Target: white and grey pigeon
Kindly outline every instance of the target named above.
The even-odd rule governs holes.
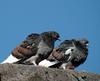
[[[29,58],[23,59],[22,59],[16,62],[16,63],[21,64],[30,64],[28,65],[33,64],[36,66],[40,63],[38,62],[40,62],[45,59],[47,59],[53,50],[55,41],[60,39],[58,38],[60,37],[58,33],[54,31],[47,31],[49,32],[45,32],[41,33],[38,39],[36,39],[32,45],[32,50],[34,54],[32,54],[34,55]]]
[[[32,49],[31,46],[32,45],[34,40],[36,40],[39,36],[39,34],[35,33],[31,33],[33,34],[29,34],[24,41],[22,41],[20,45],[16,46],[17,47],[13,49],[9,57],[2,62],[1,64],[6,63],[12,63],[17,61],[21,59],[23,59],[27,57],[31,57],[33,54],[32,50],[30,49]]]
[[[39,66],[41,66],[53,68],[57,68],[70,69],[74,69],[80,65],[80,64],[84,63],[86,59],[88,54],[88,50],[87,47],[88,41],[85,39],[78,40],[74,39],[70,40],[66,40],[60,44],[56,50],[57,51],[54,50],[51,55],[50,55],[48,59],[44,60],[39,63]]]

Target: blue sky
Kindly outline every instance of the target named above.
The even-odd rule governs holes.
[[[0,0],[0,62],[2,62],[10,54],[11,50],[17,46],[23,40],[24,40],[27,35],[33,32],[35,32],[40,33],[46,31],[50,31],[54,30],[60,33],[62,41],[66,39],[77,38],[86,38],[90,41],[89,46],[89,54],[87,59],[85,63],[78,68],[76,69],[79,70],[85,70],[89,72],[91,72],[100,73],[100,46],[100,35],[100,0]],[[60,43],[61,42],[57,42],[56,45]]]

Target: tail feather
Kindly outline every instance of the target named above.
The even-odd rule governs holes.
[[[11,53],[10,56],[0,64],[8,63],[12,63],[18,61],[20,59],[18,59],[13,56],[12,55]]]

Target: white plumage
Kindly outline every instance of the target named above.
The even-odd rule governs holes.
[[[42,61],[38,64],[40,65],[38,66],[49,67],[58,63],[60,63],[56,60],[54,61],[50,61],[45,59],[45,60]],[[72,50],[72,48],[69,49],[65,51],[65,55],[70,54],[71,54]],[[65,66],[68,64],[66,63],[62,65],[61,68],[65,69]],[[70,60],[70,57],[69,58]]]
[[[8,63],[12,63],[18,61],[20,59],[18,59],[13,56],[12,55],[11,53],[10,56],[0,64]]]
[[[39,64],[39,66],[48,67],[53,65],[57,63],[57,61],[52,62],[48,60],[44,59],[46,60],[41,61]]]

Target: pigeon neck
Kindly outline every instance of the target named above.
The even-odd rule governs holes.
[[[54,47],[54,41],[51,37],[43,36],[43,38],[42,36],[43,40],[48,46],[53,47]]]

